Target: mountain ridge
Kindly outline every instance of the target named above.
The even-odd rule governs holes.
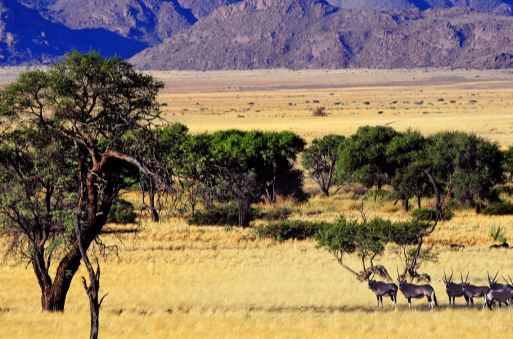
[[[329,12],[319,16],[315,14],[316,9],[308,9],[310,1],[297,0],[294,5],[286,0],[105,0],[0,0],[0,65],[17,65],[46,64],[56,61],[73,48],[83,52],[92,48],[99,49],[107,56],[117,54],[124,58],[132,57],[139,67],[159,67],[163,69],[237,69],[279,67],[301,68],[316,67],[390,67],[401,63],[397,52],[387,52],[388,57],[396,61],[387,63],[377,59],[383,48],[406,50],[405,54],[417,55],[411,61],[403,63],[403,68],[424,64],[442,68],[443,52],[458,67],[484,67],[482,61],[462,62],[459,58],[468,59],[456,46],[450,51],[440,52],[437,44],[428,40],[447,39],[438,33],[430,39],[422,30],[440,30],[430,11],[444,18],[449,15],[450,31],[466,40],[473,39],[465,24],[476,28],[481,20],[500,46],[489,45],[469,53],[478,59],[495,59],[484,63],[493,66],[497,64],[506,65],[510,53],[509,38],[495,29],[496,24],[507,30],[510,24],[507,18],[512,14],[513,0],[341,0],[313,1]],[[396,27],[394,16],[415,18]],[[491,14],[481,14],[457,7],[462,4]],[[425,47],[409,40],[426,40],[432,51]],[[378,38],[388,26],[391,30],[387,39]],[[158,51],[169,55],[169,64],[162,63],[164,57]],[[266,36],[271,36],[265,39],[252,33],[252,29]],[[408,36],[407,43],[400,43],[400,35]],[[433,56],[419,56],[420,50]],[[147,56],[156,60],[151,62],[142,60]],[[251,14],[241,13],[255,7]],[[285,7],[293,9],[291,13],[284,12]],[[259,11],[269,9],[264,16]],[[295,55],[286,49],[294,50]]]
[[[437,8],[424,11],[418,9],[377,11],[369,10],[341,10],[322,0],[249,0],[242,3],[220,8],[207,17],[201,19],[192,27],[168,39],[158,46],[144,50],[130,59],[138,68],[166,70],[226,70],[278,68],[304,69],[311,68],[411,68],[416,67],[501,68],[510,67],[513,53],[513,17],[481,13],[462,7],[446,9]]]

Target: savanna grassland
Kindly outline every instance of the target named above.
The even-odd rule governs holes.
[[[513,144],[513,116],[509,113],[513,99],[513,74],[506,70],[473,71],[455,70],[315,70],[308,71],[268,70],[262,71],[219,72],[154,72],[156,76],[166,83],[166,88],[159,97],[166,119],[184,123],[194,132],[214,131],[227,128],[273,130],[292,130],[308,141],[330,133],[348,135],[355,133],[358,127],[364,125],[388,125],[399,131],[411,128],[429,134],[447,129],[471,132],[498,142],[503,146]],[[326,107],[327,118],[312,117],[312,111],[318,107]]]
[[[340,266],[326,250],[316,248],[315,240],[278,242],[272,239],[258,239],[251,229],[189,226],[184,219],[168,218],[159,224],[142,221],[138,235],[129,232],[138,225],[106,225],[121,232],[102,235],[103,242],[118,247],[119,257],[113,254],[100,260],[101,268],[100,294],[108,293],[100,312],[100,338],[309,338],[354,337],[377,338],[446,337],[488,338],[508,335],[513,329],[511,312],[481,312],[482,300],[477,300],[475,309],[463,308],[464,301],[460,297],[456,307],[449,307],[442,279],[444,271],[470,271],[470,282],[485,285],[487,271],[513,274],[512,256],[509,250],[491,250],[490,226],[500,224],[509,239],[512,233],[513,216],[478,216],[474,210],[456,210],[452,220],[442,222],[427,240],[440,254],[438,263],[428,263],[418,271],[430,273],[440,307],[428,312],[426,299],[413,301],[413,310],[408,310],[407,301],[399,293],[397,310],[392,309],[389,298],[383,310],[377,309],[375,295]],[[161,72],[155,74],[167,84],[159,98],[168,120],[184,122],[193,133],[230,128],[273,130],[292,130],[308,140],[330,133],[349,135],[362,125],[388,124],[398,130],[413,128],[427,134],[445,129],[472,132],[498,142],[505,147],[513,144],[513,116],[509,112],[513,99],[513,75],[506,71],[359,71],[277,71],[185,73]],[[79,277],[87,274],[82,266],[68,293],[65,312],[59,314],[41,313],[39,286],[30,266],[7,257],[0,268],[0,338],[74,338],[87,336],[90,323],[88,301]],[[351,195],[341,191],[328,198],[323,198],[308,180],[306,189],[314,195],[307,203],[293,206],[292,219],[333,220],[340,216],[359,218]],[[367,217],[379,216],[396,220],[409,219],[408,215],[390,201],[365,201]],[[394,278],[398,259],[388,247],[384,255],[377,262],[386,266]],[[328,117],[312,117],[312,108],[326,106]],[[347,257],[344,262],[355,269],[361,269],[356,257]],[[138,194],[128,193],[125,198],[140,207]],[[453,243],[466,245],[464,249],[454,250],[449,247]],[[321,212],[313,217],[307,213],[312,211]],[[0,239],[2,253],[6,243]],[[426,199],[422,203],[427,207],[431,202]]]

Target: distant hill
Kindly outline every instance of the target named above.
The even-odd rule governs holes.
[[[170,36],[190,27],[200,18],[209,14],[221,6],[230,4],[241,0],[66,0],[0,0],[0,65],[47,64],[60,58],[67,52],[75,48],[80,51],[88,51],[92,48],[101,50],[102,54],[109,55],[117,54],[124,58],[128,58],[148,47],[155,46]]]
[[[222,8],[201,19],[191,28],[171,37],[158,46],[146,50],[129,59],[138,67],[145,69],[213,70],[276,68],[282,67],[295,69],[316,68],[358,68],[447,67],[498,68],[511,67],[513,63],[513,17],[477,12],[461,7],[447,9],[374,11],[366,10],[341,10],[321,0],[250,0]]]
[[[317,67],[414,67],[411,65],[453,65],[459,67],[504,67],[509,63],[509,30],[513,0],[328,0],[331,4],[325,1],[299,0],[149,0],[0,0],[0,65],[46,64],[59,59],[73,48],[86,52],[91,48],[100,49],[104,55],[119,55],[127,59],[142,51],[133,60],[141,67],[156,67],[164,69],[236,69],[282,67],[300,68]],[[448,43],[436,41],[452,34],[456,37]],[[461,47],[449,47],[455,39],[461,40]],[[442,21],[450,25],[442,30],[438,24]],[[494,14],[475,13],[467,8],[476,10]],[[487,34],[491,40],[480,38]],[[482,26],[487,32],[479,33]]]
[[[479,11],[493,13],[508,15],[512,15],[513,0],[328,0],[329,3],[335,6],[346,9],[369,9],[376,10],[399,9],[403,9],[404,10],[417,8],[421,10],[424,10],[432,8],[444,8],[446,9],[459,6],[467,7]]]
[[[0,65],[15,65],[46,64],[63,56],[66,51],[70,51],[74,48],[80,51],[87,52],[91,48],[100,49],[105,56],[117,54],[123,57],[129,57],[145,48],[147,44],[130,40],[110,31],[103,29],[91,29],[73,30],[59,23],[54,23],[45,19],[38,11],[28,8],[13,0],[0,0]]]
[[[37,10],[48,20],[60,23],[72,29],[103,28],[116,33],[124,37],[143,42],[151,46],[156,45],[172,35],[190,27],[200,18],[206,16],[219,7],[237,2],[242,0],[103,0],[99,1],[95,0],[17,0],[21,3]]]

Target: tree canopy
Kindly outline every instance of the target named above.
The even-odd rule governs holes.
[[[327,135],[320,139],[314,139],[311,145],[304,152],[302,156],[302,162],[303,166],[307,171],[311,179],[315,181],[319,186],[324,194],[324,195],[329,196],[329,190],[331,186],[335,172],[335,167],[342,155],[342,152],[346,144],[346,140],[344,136],[336,135]]]
[[[80,217],[82,244],[86,250],[98,237],[106,221],[113,202],[134,176],[150,175],[157,181],[162,181],[149,169],[148,156],[138,151],[143,147],[136,147],[125,137],[131,133],[151,133],[152,126],[160,117],[156,96],[163,85],[152,77],[135,71],[130,64],[116,57],[106,58],[93,51],[83,55],[75,51],[69,54],[59,63],[51,65],[48,70],[34,70],[22,73],[16,81],[6,86],[0,95],[0,114],[4,127],[15,132],[3,134],[2,141],[4,154],[2,158],[12,160],[2,164],[5,172],[12,177],[19,177],[8,182],[16,188],[11,194],[16,199],[25,194],[25,205],[18,205],[21,214],[31,214],[32,218],[12,219],[5,222],[12,210],[1,210],[3,231],[19,237],[12,244],[23,244],[25,250],[19,249],[31,261],[42,292],[42,309],[51,311],[63,310],[67,293],[72,279],[80,264],[81,255],[74,235],[65,236],[71,228],[66,224],[72,211],[83,210],[84,214]],[[63,240],[62,253],[53,281],[48,275],[56,238]],[[30,188],[35,190],[31,200],[23,190],[28,187],[22,176],[39,177]],[[33,155],[16,140],[17,136],[25,137],[26,146],[39,151]],[[31,203],[41,197],[39,193],[46,193],[45,205],[38,201]],[[28,169],[21,176],[16,173],[24,166]],[[10,127],[8,121],[24,122]],[[34,231],[19,231],[27,229],[27,222]],[[52,151],[52,157],[42,155]],[[35,209],[41,213],[32,213]],[[43,167],[42,160],[47,162]]]

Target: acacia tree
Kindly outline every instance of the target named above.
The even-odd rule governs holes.
[[[405,211],[409,211],[409,199],[415,195],[417,198],[418,207],[421,208],[421,198],[431,193],[432,191],[424,171],[430,167],[426,160],[427,156],[426,152],[427,140],[417,131],[408,130],[405,134],[394,137],[387,147],[386,152],[386,156],[396,169],[391,181],[393,187],[397,198],[402,201],[402,206]]]
[[[491,189],[495,185],[504,183],[503,163],[504,155],[499,149],[499,145],[495,142],[491,142],[475,135],[462,132],[442,132],[431,136],[427,150],[428,158],[433,167],[433,173],[440,182],[441,187],[453,189],[457,199],[463,204],[473,207],[479,212],[483,207],[486,201],[492,201],[496,199]]]
[[[357,129],[357,133],[348,138],[347,145],[342,152],[342,156],[337,165],[337,175],[342,177],[344,173],[351,174],[356,182],[358,182],[369,188],[375,185],[380,189],[384,184],[388,183],[395,171],[394,163],[389,160],[386,153],[387,146],[399,133],[390,127],[380,126],[363,126]]]
[[[67,165],[77,173],[75,188],[80,176],[84,191],[83,207],[84,213],[80,240],[70,237],[65,246],[53,280],[49,278],[49,260],[43,265],[36,265],[44,269],[44,279],[36,272],[42,291],[42,309],[50,311],[60,311],[64,309],[66,296],[73,278],[80,265],[81,254],[78,243],[82,244],[85,252],[97,238],[106,222],[113,202],[126,185],[126,177],[132,177],[135,169],[152,176],[157,182],[162,181],[146,167],[147,157],[137,153],[137,149],[126,143],[123,136],[130,131],[149,130],[160,115],[155,97],[163,85],[151,76],[136,72],[130,64],[116,57],[108,59],[93,51],[83,55],[75,51],[67,54],[63,61],[52,65],[47,71],[35,70],[22,73],[17,80],[9,85],[1,92],[0,117],[7,119],[22,118],[31,122],[34,130],[43,133],[51,133],[65,140],[67,145],[77,145],[77,151]],[[36,215],[31,221],[31,225],[40,235],[39,239],[24,232],[19,233],[28,249],[34,244],[39,243],[43,257],[49,258],[46,228],[40,222],[40,217]],[[4,227],[24,228],[20,222],[13,224],[3,224]],[[53,223],[62,223],[63,217],[54,214]],[[29,251],[29,259],[32,263],[38,259]],[[16,159],[15,167],[22,163]]]
[[[364,220],[361,224],[354,220],[347,221],[346,219],[340,218],[334,224],[329,224],[318,232],[315,236],[319,247],[327,249],[336,259],[343,268],[355,275],[356,279],[360,281],[366,280],[373,274],[377,274],[385,279],[392,280],[385,267],[381,265],[373,265],[373,259],[377,256],[381,256],[385,250],[385,246],[388,241],[388,233],[392,222],[377,218],[370,220]],[[344,257],[356,252],[361,261],[363,270],[358,273],[344,263]],[[369,260],[370,266],[365,263]]]
[[[321,139],[314,139],[311,145],[304,152],[302,156],[302,162],[303,166],[308,172],[311,179],[318,184],[325,196],[329,196],[329,191],[332,181],[337,161],[341,158],[341,154],[345,144],[345,137],[338,135],[327,135]]]
[[[67,140],[46,130],[41,130],[20,124],[15,130],[5,131],[0,135],[0,231],[10,242],[6,255],[14,256],[31,264],[42,292],[41,301],[43,309],[52,307],[52,281],[49,274],[49,270],[54,258],[62,254],[66,244],[72,242],[74,238],[72,225],[73,211],[77,203],[77,169],[73,166],[74,158],[73,145]]]

